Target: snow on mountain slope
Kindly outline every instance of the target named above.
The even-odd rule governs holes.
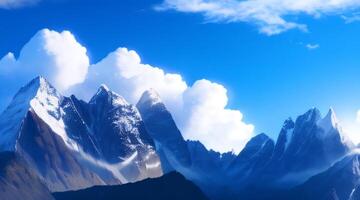
[[[74,96],[64,97],[42,77],[37,77],[19,91],[9,106],[0,116],[0,151],[13,151],[21,155],[38,174],[52,191],[62,191],[70,189],[77,189],[102,184],[116,184],[136,181],[149,177],[156,177],[162,174],[160,161],[155,151],[152,139],[148,136],[141,118],[136,108],[128,103],[120,96],[112,92],[105,86],[101,87],[90,103],[79,100]]]
[[[325,133],[328,133],[331,129],[335,129],[338,128],[338,121],[334,111],[331,107],[329,110],[329,111],[325,117],[321,119],[317,122],[317,125],[324,130]]]
[[[278,158],[280,159],[284,153],[288,148],[292,140],[294,127],[295,125],[294,121],[290,118],[286,120],[285,121],[281,130],[280,131],[277,141],[275,146],[274,153],[273,157]]]
[[[14,151],[16,147],[16,141],[19,136],[19,129],[23,119],[29,110],[31,110],[37,114],[44,122],[50,126],[52,130],[62,138],[69,148],[78,151],[78,147],[74,141],[66,135],[65,125],[61,117],[62,111],[60,107],[60,103],[64,98],[42,77],[37,77],[19,91],[15,96],[11,103],[0,117],[0,134],[2,138],[0,141],[0,151]]]
[[[242,182],[246,181],[248,183],[254,181],[260,173],[262,173],[264,168],[268,163],[271,158],[275,146],[274,141],[265,134],[262,133],[254,137],[248,142],[244,148],[234,160],[231,164],[228,169],[229,171],[236,180],[236,182]]]
[[[287,186],[295,185],[304,181],[311,176],[326,169],[327,168],[347,154],[354,146],[346,139],[346,135],[342,133],[341,128],[336,119],[334,111],[330,109],[327,115],[323,118],[322,118],[318,109],[314,108],[297,118],[292,128],[286,130],[286,134],[289,135],[289,130],[292,131],[290,141],[283,139],[284,129],[281,133],[278,139],[274,154],[267,169],[268,173],[271,173],[275,176],[284,178],[278,180]],[[280,149],[282,145],[286,147],[284,150]]]
[[[39,90],[41,77],[38,77],[30,82],[29,84],[21,88],[19,92],[16,94],[11,103],[6,109],[0,116],[0,133],[1,137],[0,144],[0,151],[14,151],[16,146],[16,141],[19,136],[19,131],[21,124],[22,120],[25,116],[29,110],[31,100],[36,97]]]
[[[111,91],[104,85],[99,88],[97,93],[93,96],[88,105],[88,111],[90,112],[89,125],[92,135],[97,146],[105,160],[110,163],[117,163],[122,162],[131,155],[135,153],[137,155],[133,162],[124,169],[127,174],[134,174],[131,176],[127,176],[128,181],[134,181],[148,177],[153,177],[160,176],[162,173],[160,161],[155,151],[154,142],[152,138],[148,134],[139,112],[136,107],[130,104],[121,96]]]
[[[154,139],[157,151],[163,164],[163,168],[165,172],[175,170],[180,171],[184,168],[191,167],[191,162],[190,153],[187,145],[181,133],[177,127],[170,113],[162,102],[161,99],[155,90],[151,89],[152,90],[145,91],[137,104],[137,108],[138,108],[144,121],[147,130],[150,136]]]

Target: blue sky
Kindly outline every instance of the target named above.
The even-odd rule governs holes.
[[[348,126],[353,125],[357,111],[360,107],[360,61],[359,57],[360,47],[360,22],[345,23],[342,15],[351,16],[355,10],[340,14],[326,13],[316,17],[302,13],[291,16],[296,22],[307,25],[307,31],[296,28],[272,35],[260,33],[259,22],[253,19],[231,22],[210,18],[200,13],[170,9],[158,11],[153,8],[163,2],[159,0],[125,0],[119,1],[113,0],[97,1],[68,0],[50,1],[45,0],[32,5],[8,9],[0,9],[0,57],[11,51],[17,56],[22,48],[40,29],[47,28],[58,31],[69,30],[74,34],[78,42],[87,48],[91,63],[95,63],[119,47],[125,47],[136,51],[142,57],[142,62],[161,67],[167,72],[181,74],[183,79],[191,86],[198,79],[205,79],[222,84],[227,88],[229,100],[228,108],[240,110],[244,117],[244,122],[255,125],[255,133],[265,132],[275,139],[284,120],[289,117],[294,118],[312,107],[318,107],[325,115],[330,105],[334,108],[340,120]],[[20,81],[0,76],[0,84],[4,84]],[[317,48],[309,49],[309,45]],[[4,106],[6,99],[0,105]]]

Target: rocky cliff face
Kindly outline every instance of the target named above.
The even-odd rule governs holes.
[[[170,113],[166,108],[164,104],[161,100],[158,94],[153,90],[149,90],[144,92],[137,105],[145,124],[147,130],[150,136],[155,140],[156,148],[160,156],[163,166],[164,171],[169,171],[176,170],[180,171],[182,168],[186,168],[191,167],[192,162],[189,150],[187,144],[184,139],[181,133],[177,127]]]
[[[64,97],[42,77],[38,77],[22,88],[15,96],[12,102],[0,117],[0,151],[9,151],[14,152],[25,160],[28,167],[34,170],[39,177],[51,191],[57,191],[74,190],[95,185],[110,184],[119,184],[141,180],[148,177],[156,177],[162,175],[161,163],[156,153],[153,141],[148,135],[141,118],[136,108],[125,101],[122,97],[102,86],[89,103],[77,99],[73,96],[69,97]]]
[[[43,184],[34,171],[30,169],[25,165],[24,161],[12,152],[2,152],[0,155],[0,195],[1,199],[6,200],[24,200],[22,199],[36,200],[40,199],[45,200],[54,200],[50,192],[47,187]]]

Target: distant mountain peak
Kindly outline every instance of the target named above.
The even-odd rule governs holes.
[[[270,139],[270,137],[264,133],[261,133],[257,135],[253,138],[256,139],[254,138],[264,141]]]
[[[317,124],[320,127],[326,132],[330,131],[332,129],[336,129],[338,126],[338,121],[335,113],[333,109],[331,108],[330,108],[326,116],[318,121]]]
[[[29,100],[37,96],[40,96],[42,92],[43,93],[47,93],[51,95],[61,96],[56,90],[44,77],[40,76],[38,76],[30,81],[30,82],[20,89],[18,93],[15,96],[13,100],[25,100],[23,99],[18,99],[21,98],[26,98]]]
[[[312,108],[306,112],[303,116],[306,117],[306,121],[312,121],[317,122],[320,118],[321,120],[321,113],[319,109],[315,107]]]
[[[142,95],[138,103],[139,104],[141,105],[144,104],[156,105],[157,104],[162,103],[162,101],[159,94],[158,93],[155,89],[151,88],[150,89],[145,91]]]
[[[273,141],[269,136],[264,133],[261,133],[255,136],[246,144],[245,149],[251,147],[256,146],[260,149],[258,150],[262,149],[267,142],[273,142]]]
[[[99,89],[99,90],[103,90],[104,91],[109,92],[110,90],[106,84],[101,84],[100,88]]]
[[[119,95],[111,91],[107,86],[102,85],[89,103],[78,100],[73,96],[69,97],[63,96],[43,77],[38,76],[20,89],[9,106],[0,116],[0,152],[10,151],[25,155],[26,161],[44,181],[51,191],[74,189],[108,183],[114,184],[134,181],[149,177],[158,176],[162,174],[161,164],[155,151],[153,141],[148,134],[140,115],[136,107],[128,103]],[[45,171],[56,171],[56,174],[50,173],[41,173]]]
[[[285,130],[291,129],[294,128],[295,123],[290,116],[289,118],[285,120],[282,128]]]
[[[57,127],[55,131],[59,131],[56,133],[62,134],[61,128],[62,126],[58,124],[61,113],[59,108],[61,100],[63,99],[62,95],[42,76],[38,76],[32,80],[18,91],[10,104],[6,109],[0,116],[0,151],[3,150],[14,151],[19,132],[18,128],[19,128],[21,124],[23,119],[29,110],[36,113],[41,119],[50,124],[55,125],[52,127]]]
[[[100,99],[104,100],[104,99],[111,103],[112,105],[117,106],[129,106],[130,104],[120,95],[116,93],[109,89],[109,87],[104,84],[102,84],[99,88],[95,95],[91,98],[90,103],[96,103]]]

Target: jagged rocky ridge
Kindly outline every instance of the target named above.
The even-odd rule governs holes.
[[[272,199],[274,194],[280,193],[301,184],[313,176],[327,169],[352,151],[354,145],[342,131],[336,119],[334,111],[331,108],[326,116],[322,118],[318,109],[314,108],[304,114],[298,117],[295,122],[290,119],[286,120],[275,143],[263,133],[251,139],[235,160],[229,169],[238,187],[233,190],[233,194],[236,198],[247,199]],[[317,198],[308,198],[312,200]]]
[[[292,199],[297,200],[306,199],[329,200],[355,200],[360,199],[360,155],[358,151],[355,151],[338,162],[331,167],[327,170],[311,178],[303,184],[290,191],[283,199]]]
[[[41,181],[33,170],[25,166],[23,159],[18,156],[12,152],[0,152],[0,196],[2,200],[22,200],[26,197],[27,200],[53,200],[53,197],[48,189]]]
[[[300,188],[302,192],[311,191],[308,185],[314,184],[311,177],[315,175],[318,184],[329,179],[318,174],[326,170],[353,150],[354,146],[343,132],[336,119],[335,112],[331,109],[323,119],[315,107],[299,117],[294,121],[290,119],[285,121],[276,142],[264,134],[260,134],[251,139],[239,154],[235,155],[231,152],[222,154],[205,148],[199,141],[185,141],[171,115],[155,90],[146,91],[135,107],[103,85],[88,103],[73,96],[67,97],[61,95],[43,77],[38,77],[20,90],[6,110],[0,116],[0,152],[10,152],[23,161],[18,169],[27,169],[35,176],[26,176],[22,173],[18,174],[25,180],[34,181],[40,195],[48,196],[49,192],[75,190],[96,185],[111,185],[137,181],[149,177],[156,177],[162,175],[162,169],[166,172],[177,171],[196,184],[212,199],[273,199],[281,199],[282,195],[290,195],[293,187]],[[345,169],[348,179],[356,181],[346,184],[346,188],[339,188],[336,181],[328,181],[330,185],[323,185],[324,191],[331,189],[334,198],[342,199],[350,193],[353,200],[360,192],[357,180],[357,173],[349,173]],[[313,195],[302,199],[318,199],[321,197]],[[334,166],[344,166],[345,159]],[[357,166],[356,159],[352,159],[352,166]],[[25,187],[20,194],[30,191]]]
[[[155,151],[153,141],[148,135],[137,109],[125,101],[122,97],[102,86],[94,96],[89,103],[78,100],[75,96],[67,97],[61,95],[43,77],[38,77],[19,90],[10,104],[0,117],[0,152],[10,151],[24,159],[28,168],[32,169],[51,191],[62,191],[79,189],[95,185],[114,184],[121,184],[140,180],[149,177],[156,177],[162,175],[161,164]]]
[[[171,169],[177,170],[196,183],[210,196],[215,199],[229,198],[234,199],[269,199],[268,195],[258,196],[259,193],[269,194],[287,190],[304,182],[311,177],[325,170],[349,153],[355,146],[342,131],[332,108],[323,119],[319,110],[315,108],[309,110],[294,121],[290,118],[285,121],[276,142],[264,134],[257,135],[249,141],[243,150],[236,156],[231,153],[220,154],[205,148],[200,142],[192,141],[186,141],[187,149],[183,147],[175,150],[167,149],[167,153],[162,155],[163,148],[168,144],[158,137],[169,137],[178,143],[184,143],[183,138],[169,133],[178,133],[175,123],[164,128],[160,125],[173,120],[159,96],[153,91],[147,91],[137,105],[144,119],[146,127],[150,130],[154,127],[161,127],[161,131],[154,131],[160,135],[151,135],[158,141],[157,150],[162,158]],[[186,167],[179,161],[171,163],[167,160],[181,159],[185,157],[191,157],[191,165]],[[168,113],[160,118],[160,113]],[[181,156],[178,155],[181,148]]]
[[[191,158],[189,150],[185,141],[181,133],[177,127],[170,113],[162,102],[159,96],[155,90],[151,89],[152,90],[145,91],[137,104],[137,108],[138,108],[140,112],[150,136],[154,139],[157,152],[160,156],[161,161],[164,172],[168,172],[176,169],[183,168],[187,168],[191,166]]]

